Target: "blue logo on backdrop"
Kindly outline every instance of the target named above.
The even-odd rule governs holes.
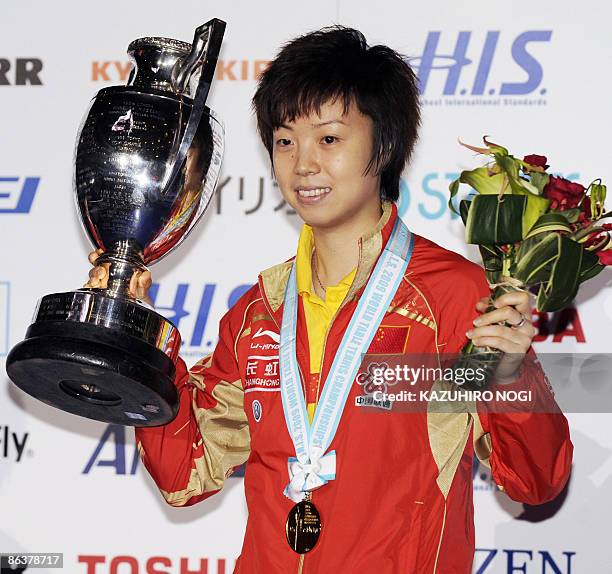
[[[577,554],[573,551],[556,552],[545,550],[521,549],[492,549],[476,548],[474,559],[474,574],[520,574],[572,574],[572,558]]]
[[[534,44],[550,43],[552,30],[528,30],[516,36],[509,47],[509,54],[504,54],[499,46],[501,31],[488,31],[484,38],[470,31],[460,31],[453,40],[439,31],[429,31],[422,56],[409,59],[419,78],[424,105],[472,105],[480,103],[484,105],[545,105],[546,88],[542,87],[544,69],[539,60],[533,55],[533,51],[538,49]],[[493,69],[498,70],[500,66],[508,67],[512,63],[516,69],[514,75],[523,81],[491,81],[490,76],[497,77]]]
[[[126,443],[126,427],[118,424],[108,424],[81,473],[88,474],[100,467],[110,469],[105,471],[120,476],[133,476],[137,474],[140,459],[136,444]],[[245,467],[243,465],[233,472],[232,476],[239,478],[244,476]],[[22,442],[25,443],[27,432]]]
[[[444,216],[449,216],[452,220],[460,217],[448,208],[449,193],[448,188],[449,184],[458,177],[459,173],[445,173],[431,172],[426,174],[418,181],[418,175],[410,178],[417,181],[411,185],[403,178],[400,179],[400,193],[397,205],[399,216],[403,217],[414,211],[421,217],[428,220],[438,219]],[[457,209],[459,200],[466,198],[465,194],[460,197],[456,196],[452,202]],[[412,190],[418,187],[414,203]]]
[[[89,474],[94,467],[108,467],[113,468],[116,475],[135,475],[138,467],[139,457],[136,446],[126,445],[126,431],[124,426],[115,424],[109,424],[102,435],[95,449],[84,468],[81,474]]]
[[[17,177],[0,177],[0,214],[5,213],[29,213],[40,182],[40,177],[27,177],[23,178]]]
[[[422,175],[411,172],[409,174],[410,184],[405,177],[400,179],[400,190],[399,199],[397,203],[398,213],[401,217],[420,217],[426,220],[436,220],[447,216],[452,220],[458,219],[459,215],[451,211],[448,207],[449,192],[448,188],[450,183],[459,177],[459,172],[429,172]],[[469,199],[477,193],[467,186],[462,186],[460,193],[453,198],[453,206],[458,210],[460,200]],[[580,175],[577,171],[566,175],[554,173],[552,175],[564,177],[571,181],[580,181]]]
[[[198,286],[187,283],[179,283],[174,289],[173,298],[168,286],[154,283],[150,290],[150,295],[157,311],[173,322],[179,328],[183,340],[181,354],[185,356],[195,356],[199,358],[211,352],[216,342],[218,322],[209,321],[213,305],[217,305],[219,300],[224,301],[222,313],[233,306],[238,299],[250,288],[250,284],[239,285],[231,289],[228,294],[223,285],[209,284]]]

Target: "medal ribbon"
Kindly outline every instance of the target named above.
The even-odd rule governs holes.
[[[303,500],[306,492],[320,487],[335,479],[336,465],[336,451],[326,452],[334,437],[353,381],[357,373],[363,355],[367,350],[387,310],[404,274],[412,253],[413,245],[413,236],[398,216],[388,242],[379,258],[343,337],[327,377],[320,400],[315,411],[312,428],[309,423],[304,394],[302,390],[296,352],[296,341],[298,298],[296,279],[296,267],[294,262],[285,291],[279,354],[282,402],[286,424],[294,445],[296,456],[288,458],[288,471],[290,480],[284,491],[285,496],[296,502]]]

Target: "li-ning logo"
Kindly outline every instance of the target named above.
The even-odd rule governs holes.
[[[440,31],[429,32],[421,57],[411,58],[410,63],[414,66],[419,78],[421,94],[431,97],[440,96],[522,96],[533,95],[544,96],[547,90],[541,86],[543,77],[543,66],[533,54],[533,44],[551,42],[552,30],[531,30],[520,33],[513,41],[509,49],[512,60],[520,69],[516,75],[528,75],[524,81],[493,84],[489,81],[490,73],[494,66],[499,67],[501,58],[499,46],[501,31],[488,31],[482,43],[473,38],[473,33],[469,31],[458,32],[454,45],[448,43]],[[445,79],[441,95],[431,84],[432,76],[437,73],[445,74]]]
[[[275,343],[279,343],[280,341],[280,334],[270,330],[264,330],[261,328],[259,328],[256,333],[252,336],[252,340],[253,339],[264,336],[269,336]]]

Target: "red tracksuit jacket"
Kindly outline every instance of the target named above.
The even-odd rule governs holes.
[[[190,506],[218,492],[234,469],[246,461],[245,490],[249,514],[243,546],[235,572],[242,574],[260,573],[470,574],[474,551],[472,468],[474,452],[490,467],[495,483],[516,501],[537,504],[553,499],[563,488],[569,476],[573,450],[566,419],[558,409],[540,370],[535,401],[554,404],[553,412],[489,412],[481,402],[469,413],[400,413],[356,407],[355,397],[364,391],[357,383],[352,386],[336,435],[329,448],[338,451],[337,478],[314,492],[312,499],[321,515],[323,530],[317,546],[302,558],[291,550],[285,538],[285,520],[294,503],[282,494],[288,481],[287,458],[295,455],[284,417],[279,389],[278,348],[284,291],[292,262],[286,262],[262,272],[258,281],[221,320],[218,344],[212,354],[198,362],[189,372],[180,360],[175,381],[180,393],[180,410],[174,421],[162,427],[135,429],[141,458],[169,505]],[[368,353],[457,353],[466,341],[465,334],[477,314],[475,302],[490,292],[481,267],[415,234],[413,252],[403,280],[369,348]],[[328,331],[321,375],[325,380],[336,350],[370,274],[398,216],[395,204],[386,204],[378,227],[360,241],[360,259],[354,283]],[[304,313],[298,311],[297,356],[302,373],[309,373],[309,350]],[[520,390],[522,379],[509,386]]]

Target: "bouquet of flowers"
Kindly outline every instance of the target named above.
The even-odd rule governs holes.
[[[596,275],[612,262],[612,223],[603,223],[612,213],[604,210],[606,187],[599,178],[587,186],[548,174],[547,157],[533,154],[520,159],[512,156],[506,148],[485,139],[485,147],[476,147],[461,143],[464,147],[490,158],[485,166],[462,172],[459,178],[450,184],[449,208],[456,212],[453,202],[461,183],[471,186],[477,193],[473,198],[459,201],[459,213],[466,227],[466,242],[479,246],[488,280],[493,290],[491,301],[507,291],[516,290],[537,291],[536,308],[540,311],[555,311],[567,306],[576,295],[580,284]],[[481,363],[492,374],[503,352],[487,347],[477,349],[470,340],[462,349],[462,355]]]

